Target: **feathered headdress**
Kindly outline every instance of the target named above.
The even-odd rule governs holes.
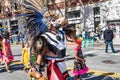
[[[50,23],[50,25],[53,24],[57,24],[57,26],[62,27],[66,27],[68,24],[68,19],[58,13],[53,12],[51,11],[47,11],[47,13],[46,11],[44,15],[46,19],[47,17],[49,19],[48,22],[48,27]]]
[[[47,1],[45,0],[24,0],[23,6],[24,6],[25,15],[24,15],[26,20],[25,23],[26,21],[26,26],[27,32],[26,30],[27,38],[34,40],[32,42],[37,42],[35,41],[37,38],[37,41],[40,37],[38,36],[42,34],[45,32],[49,31],[48,27],[46,27],[50,25],[48,24],[50,20],[50,19],[54,18],[55,20],[55,22],[52,22],[52,24],[56,25],[57,22],[57,25],[61,26],[65,28],[68,24],[68,19],[63,16],[61,16],[58,14],[51,12],[47,11],[47,12],[45,11],[46,9],[44,5],[44,1]],[[62,29],[65,30],[66,34],[70,36],[70,38],[74,39],[74,35],[75,31],[71,29],[67,28],[68,29]],[[42,45],[42,40],[41,43]],[[46,20],[46,24],[45,22]],[[44,39],[43,41],[45,41]],[[51,25],[51,22],[50,24]]]
[[[24,0],[24,1],[23,5],[25,9],[25,14],[26,22],[27,26],[26,24],[27,32],[28,36],[29,34],[29,38],[34,38],[34,37],[39,35],[49,30],[48,29],[47,25],[45,25],[45,23],[43,21],[44,15],[43,17],[44,11],[43,10],[45,9],[44,2],[44,0]]]
[[[66,28],[64,27],[68,26],[68,19],[61,15],[53,12],[51,11],[43,11],[47,9],[45,8],[44,4],[44,1],[47,1],[45,0],[24,0],[24,4],[23,4],[25,8],[26,14],[25,13],[26,18],[26,22],[27,26],[26,24],[27,29],[27,33],[29,38],[33,38],[47,31],[49,31],[48,27],[53,23],[56,25],[57,22],[57,26],[63,27]],[[68,32],[74,34],[71,32],[75,32],[74,31],[68,28],[66,29],[64,29],[67,35]],[[49,24],[49,22],[51,19],[55,19],[55,22],[53,22]],[[44,22],[45,20],[46,22],[46,23]],[[70,35],[69,33],[68,35]]]

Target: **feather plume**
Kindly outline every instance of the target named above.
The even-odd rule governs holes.
[[[44,16],[43,17],[44,11],[44,7],[45,9],[44,2],[43,0],[24,0],[23,6],[24,6],[26,13],[25,11],[26,22],[27,26],[26,24],[27,31],[27,35],[28,33],[29,38],[33,38],[39,35],[44,33],[44,32],[48,31],[48,29],[47,25],[43,22]]]

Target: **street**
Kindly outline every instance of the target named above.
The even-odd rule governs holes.
[[[115,45],[115,50],[116,48],[117,53],[112,54],[110,49],[109,52],[110,53],[105,53],[104,50],[104,44],[99,44],[99,43],[94,46],[92,47],[86,47],[86,49],[83,49],[83,53],[85,57],[87,66],[89,67],[89,69],[88,73],[82,76],[82,79],[85,80],[120,80],[120,53],[120,49],[119,45]],[[0,67],[0,80],[29,80],[28,77],[27,73],[23,71],[23,66],[20,61],[21,59],[21,50],[22,50],[20,45],[12,45],[12,51],[14,55],[15,59],[15,60],[11,65],[11,67],[12,73],[9,73],[5,72],[5,69],[4,64],[1,64]],[[71,72],[71,71],[73,67],[73,63],[74,59],[73,54],[73,47],[75,46],[71,45],[68,45],[67,48],[67,53],[66,60],[67,68],[69,71],[69,73],[72,77],[73,75]]]
[[[27,41],[31,44],[32,41],[33,47],[31,50],[35,49],[38,54],[37,48],[38,50],[40,47],[45,48],[45,49],[46,50],[42,49],[39,51],[44,51],[48,58],[59,56],[57,57],[64,55],[64,53],[66,46],[66,40],[72,41],[79,42],[82,44],[82,50],[85,60],[83,59],[79,59],[82,61],[86,62],[86,65],[89,69],[87,73],[81,76],[82,80],[120,80],[120,0],[0,0],[0,50],[5,49],[6,50],[3,50],[5,57],[13,58],[7,53],[11,53],[10,47],[6,42],[10,42],[13,55],[14,55],[14,61],[12,61],[10,65],[10,70],[12,71],[10,74],[9,67],[9,63],[6,63],[0,62],[0,80],[30,80],[28,76],[28,73],[24,71],[25,69],[23,63],[27,59],[21,60],[22,52],[22,46],[18,43],[22,42],[22,44]],[[76,57],[76,55],[74,55],[74,45],[75,46],[73,42],[67,42],[67,46],[65,59],[66,63],[67,69],[71,77],[75,77],[72,73],[72,72],[74,65],[74,56]],[[52,70],[55,68],[50,66],[50,72],[57,74],[57,76],[59,76],[58,69],[56,70]],[[107,43],[111,43],[111,49],[109,44],[107,52]],[[60,65],[61,66],[63,66],[62,63],[63,60],[60,60]],[[79,41],[79,37],[82,37],[82,40]],[[81,47],[77,47],[76,52],[77,53],[78,53],[77,50]],[[52,75],[54,76],[50,76],[51,80],[55,75]],[[58,68],[63,72],[62,69],[61,67]],[[4,48],[4,44],[8,46]],[[34,61],[35,57],[30,61]],[[106,44],[106,52],[105,49],[105,42]],[[26,52],[30,52],[27,50],[23,51]],[[60,80],[61,78],[61,74],[59,78]],[[23,57],[28,59],[26,56]],[[59,62],[59,61],[52,61],[55,62]],[[76,68],[81,66],[78,65]],[[76,54],[80,56],[81,58],[80,54]],[[1,58],[3,56],[1,55],[0,55]],[[5,67],[5,63],[6,65],[6,70]],[[68,37],[67,39],[64,37]],[[3,39],[5,38],[5,42]],[[112,42],[113,40],[113,44],[112,46]],[[48,47],[46,48],[46,44]],[[54,67],[57,68],[59,67]]]

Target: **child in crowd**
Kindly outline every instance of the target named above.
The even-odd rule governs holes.
[[[30,57],[29,53],[30,55],[30,51],[29,44],[27,42],[24,47],[22,49],[22,61],[24,65],[24,70],[27,71],[30,67],[30,62],[29,61]]]
[[[85,63],[86,61],[83,55],[82,50],[81,44],[82,42],[82,38],[79,38],[75,41],[76,45],[75,43],[76,46],[74,48],[74,58],[75,58],[74,62],[74,66],[73,71],[72,71],[75,77],[75,80],[81,80],[81,75],[82,75],[88,71],[88,68]]]

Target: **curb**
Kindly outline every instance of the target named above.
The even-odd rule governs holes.
[[[23,64],[20,60],[19,60],[12,61],[12,64],[19,64],[17,65],[22,64]]]

